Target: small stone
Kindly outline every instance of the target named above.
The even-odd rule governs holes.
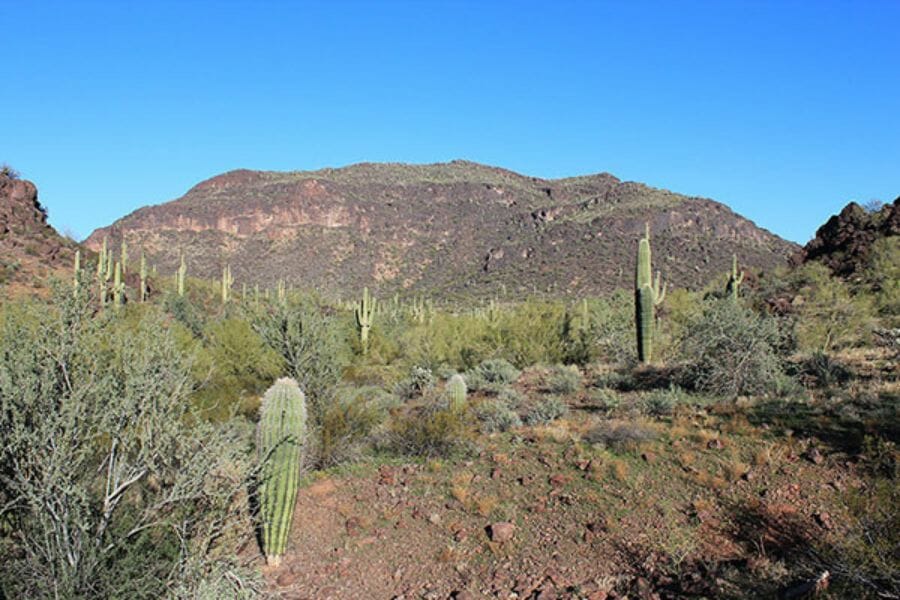
[[[501,474],[501,470],[500,469],[495,467],[491,471],[490,476],[492,480],[496,480],[500,478]]]
[[[711,440],[706,444],[708,449],[720,450],[724,448],[724,443],[718,438],[714,438],[716,439]]]
[[[568,477],[562,474],[555,474],[549,478],[549,482],[552,486],[557,488],[562,487],[568,482]]]
[[[293,584],[297,579],[297,575],[290,571],[286,571],[277,576],[276,583],[280,586],[289,586]]]
[[[813,516],[818,525],[822,527],[827,530],[833,529],[833,524],[832,519],[829,513],[825,512],[816,512]]]
[[[491,541],[499,543],[503,543],[512,539],[515,529],[515,524],[508,522],[497,522],[492,524],[488,527],[488,531]]]
[[[804,455],[805,458],[814,464],[821,465],[825,460],[825,458],[819,450],[815,446],[811,446]]]
[[[474,600],[474,596],[469,592],[465,590],[459,590],[451,592],[450,596],[450,600]]]
[[[655,463],[657,458],[654,452],[646,451],[641,454],[642,459],[649,464]]]
[[[431,513],[428,518],[429,522],[435,525],[437,525],[441,523],[441,515],[438,513]]]
[[[349,536],[354,536],[358,535],[361,531],[362,525],[359,518],[355,517],[350,517],[345,523],[345,527],[346,531]]]

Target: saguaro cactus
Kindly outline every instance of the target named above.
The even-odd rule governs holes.
[[[224,265],[223,270],[221,284],[221,296],[222,304],[225,305],[230,298],[230,293],[234,280],[230,270],[230,265]]]
[[[147,278],[148,274],[146,258],[142,250],[140,261],[140,269],[139,273],[140,279],[139,302],[143,303],[146,301],[147,289]]]
[[[285,551],[297,494],[302,450],[305,440],[307,415],[304,395],[296,381],[290,378],[280,378],[264,394],[260,408],[257,447],[261,470],[261,476],[258,492],[259,505],[262,524],[263,549],[269,565],[278,567]]]
[[[77,297],[79,286],[80,273],[81,269],[80,264],[80,249],[77,249],[75,253],[74,259],[73,278],[73,295]]]
[[[98,257],[97,272],[98,298],[101,308],[105,306],[108,294],[107,285],[112,276],[112,259],[108,247],[108,238],[104,238]]]
[[[454,411],[461,411],[465,408],[467,397],[467,387],[463,376],[457,373],[452,376],[448,382],[446,388],[450,401],[450,408]]]
[[[123,303],[125,288],[125,284],[122,279],[122,263],[116,261],[114,271],[114,277],[112,289],[113,295],[113,304],[115,309],[118,310]]]
[[[732,268],[731,271],[726,289],[727,293],[731,295],[732,299],[737,302],[739,298],[739,287],[745,277],[743,271],[738,272],[738,266],[736,254],[733,254]]]
[[[366,354],[368,349],[369,333],[372,325],[376,303],[376,298],[370,297],[367,286],[364,290],[363,297],[355,311],[357,324],[360,334],[360,338],[363,354]]]
[[[666,291],[666,283],[660,284],[660,274],[657,270],[655,284],[652,278],[652,270],[649,225],[646,225],[645,236],[639,241],[636,267],[635,290],[635,317],[638,357],[641,362],[646,363],[650,362],[652,357],[652,345],[654,329],[654,310],[664,299]]]
[[[179,267],[176,273],[176,282],[177,294],[180,296],[184,296],[185,290],[185,281],[187,268],[183,251],[181,254]]]

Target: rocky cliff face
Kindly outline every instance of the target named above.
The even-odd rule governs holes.
[[[0,281],[4,295],[31,290],[42,285],[47,276],[71,265],[76,245],[58,234],[47,222],[47,213],[38,200],[37,188],[32,182],[16,178],[12,173],[4,171],[0,175]]]
[[[839,214],[833,216],[817,230],[815,237],[805,246],[799,258],[805,261],[819,261],[826,265],[837,275],[844,277],[851,276],[867,263],[870,250],[875,241],[883,237],[900,235],[900,196],[892,204],[888,204],[875,212],[869,212],[854,201],[845,206]]]
[[[655,265],[675,285],[698,286],[729,267],[732,251],[738,254],[743,265],[761,268],[783,263],[797,248],[714,201],[683,196],[603,174],[547,181],[465,161],[433,165],[361,164],[339,169],[289,173],[233,171],[202,182],[175,201],[140,209],[91,235],[85,244],[96,250],[106,236],[115,244],[124,236],[132,249],[143,249],[162,274],[173,272],[183,249],[192,275],[216,277],[225,263],[231,264],[236,283],[271,285],[279,279],[333,293],[354,293],[366,285],[382,294],[398,291],[442,295],[477,295],[507,292],[596,293],[631,284],[636,241],[648,221],[652,229]]]

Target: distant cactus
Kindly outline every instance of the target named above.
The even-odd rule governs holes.
[[[666,291],[666,284],[660,284],[660,274],[657,270],[656,280],[654,284],[652,277],[651,255],[649,225],[646,225],[645,236],[639,242],[636,268],[635,289],[635,316],[638,356],[640,362],[647,363],[651,361],[652,355],[652,345],[655,321],[654,310],[664,299]]]
[[[223,306],[229,301],[230,297],[231,288],[234,282],[233,276],[232,276],[229,265],[225,265],[223,268],[221,283],[221,299]]]
[[[368,350],[369,334],[372,324],[376,303],[375,297],[370,297],[367,286],[364,290],[363,297],[355,311],[356,319],[360,335],[360,341],[362,348],[363,354],[366,354]]]
[[[277,290],[276,288],[278,302],[282,304],[286,304],[287,292],[285,284],[284,279],[279,279],[277,283]]]
[[[744,279],[744,271],[738,271],[737,255],[733,255],[732,267],[727,286],[726,291],[736,303],[739,298],[739,288]]]
[[[142,250],[141,254],[139,275],[140,279],[139,299],[142,304],[146,301],[147,291],[147,280],[148,272],[146,258]]]
[[[182,251],[180,259],[180,264],[176,273],[176,284],[177,294],[180,296],[184,296],[185,292],[185,282],[187,270],[184,253]]]
[[[114,269],[114,277],[112,289],[113,295],[113,306],[117,311],[123,303],[124,300],[125,284],[122,278],[122,263],[116,261]]]
[[[124,235],[121,242],[121,253],[120,257],[121,261],[121,268],[123,276],[127,274],[127,269],[128,253],[126,240],[125,240]]]
[[[262,532],[263,549],[269,565],[278,566],[286,549],[288,536],[295,505],[300,472],[302,450],[305,442],[307,413],[304,395],[294,379],[283,378],[276,381],[267,391],[263,397],[260,409],[257,450],[261,468],[261,476],[258,493]]]
[[[81,269],[80,262],[80,249],[77,249],[75,253],[74,259],[73,276],[73,295],[77,297],[79,286],[80,273]]]
[[[467,394],[467,387],[463,376],[457,373],[452,376],[448,382],[446,387],[449,397],[451,410],[458,412],[463,410],[466,406]]]
[[[108,249],[108,239],[104,238],[98,257],[97,270],[98,298],[99,303],[102,309],[107,302],[108,292],[107,285],[111,278],[112,274],[112,259]]]

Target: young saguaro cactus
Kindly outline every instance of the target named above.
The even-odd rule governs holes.
[[[652,270],[649,225],[645,225],[645,236],[639,241],[636,267],[635,290],[635,321],[636,325],[638,357],[641,363],[650,363],[652,356],[652,347],[654,328],[654,310],[664,299],[666,291],[666,283],[660,284],[660,274],[657,270],[655,284],[652,278]]]
[[[370,297],[368,287],[364,288],[363,297],[359,304],[355,310],[357,324],[360,334],[360,338],[363,354],[367,354],[368,346],[369,334],[372,324],[375,311],[376,301],[375,297]]]
[[[457,373],[452,376],[448,382],[446,388],[450,401],[450,409],[456,412],[462,411],[465,407],[467,398],[467,387],[463,376]]]
[[[731,295],[733,301],[737,302],[739,298],[739,287],[744,279],[744,273],[741,269],[739,273],[737,258],[736,254],[733,254],[732,267],[726,289],[727,293]]]
[[[268,389],[262,399],[258,429],[257,450],[261,468],[261,476],[258,492],[259,505],[262,528],[263,551],[270,566],[278,566],[285,552],[297,495],[303,446],[305,442],[307,414],[305,398],[296,381],[290,378],[280,378]]]

